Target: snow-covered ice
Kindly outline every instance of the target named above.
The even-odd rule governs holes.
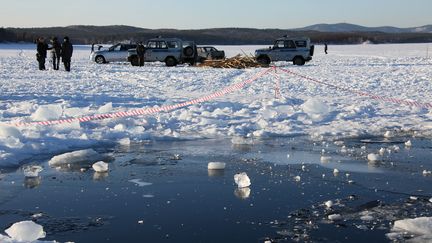
[[[80,150],[66,153],[55,156],[49,160],[49,165],[52,166],[56,166],[69,164],[82,163],[84,162],[89,163],[94,162],[100,159],[101,155],[92,149],[86,149],[84,150]]]
[[[143,116],[100,120],[82,123],[75,122],[49,126],[36,125],[15,127],[15,123],[24,122],[54,120],[147,108],[154,108],[183,102],[205,96],[252,77],[265,69],[217,69],[182,66],[168,68],[160,63],[150,63],[141,68],[117,64],[98,65],[88,60],[89,46],[76,46],[72,62],[72,72],[53,71],[47,61],[48,71],[38,71],[34,45],[0,44],[0,165],[5,166],[19,165],[41,151],[52,155],[97,146],[107,142],[126,145],[134,141],[157,140],[195,139],[231,136],[233,145],[251,145],[257,138],[296,135],[301,134],[313,137],[332,136],[340,138],[369,135],[391,137],[405,132],[416,131],[418,136],[430,136],[432,129],[432,110],[378,101],[370,98],[312,82],[298,76],[279,73],[281,98],[274,98],[275,76],[266,75],[247,85],[242,89],[207,102],[195,104],[168,112],[161,112]],[[281,62],[275,66],[344,88],[382,96],[431,103],[432,85],[430,81],[432,74],[432,59],[425,57],[426,44],[399,44],[395,45],[355,45],[333,46],[330,54],[326,55],[317,52],[312,61],[301,67]],[[241,52],[240,48],[247,53],[253,53],[258,46],[223,46],[232,56]]]
[[[44,169],[41,166],[37,165],[27,165],[29,166],[24,166],[23,169],[24,176],[27,177],[31,178],[32,177],[38,177],[40,172]]]
[[[395,221],[392,230],[393,233],[398,233],[402,234],[407,233],[413,234],[416,236],[426,237],[430,239],[432,239],[432,217],[417,217],[419,218],[408,219],[404,219]]]

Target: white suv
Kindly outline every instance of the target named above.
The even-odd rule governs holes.
[[[302,37],[300,38],[292,38],[285,36],[282,38],[277,39],[272,47],[263,49],[259,49],[255,51],[256,60],[260,63],[268,65],[272,62],[279,61],[292,61],[294,65],[304,65],[308,61],[312,60],[312,57],[314,53],[314,45],[311,45],[309,38]]]

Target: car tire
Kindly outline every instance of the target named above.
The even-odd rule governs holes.
[[[165,60],[165,62],[166,66],[171,67],[176,66],[177,64],[177,62],[175,58],[173,57],[167,57]]]
[[[301,57],[298,56],[294,57],[293,62],[294,65],[301,66],[305,64],[305,60]]]
[[[95,58],[95,62],[99,64],[103,64],[107,62],[106,61],[104,57],[102,56],[96,56]]]
[[[265,56],[260,56],[257,58],[257,62],[264,65],[269,65],[271,61],[269,57]]]
[[[194,51],[192,47],[190,46],[188,46],[184,48],[183,51],[184,56],[188,57],[192,57],[194,53]]]

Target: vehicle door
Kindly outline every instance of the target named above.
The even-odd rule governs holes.
[[[271,52],[270,53],[270,57],[272,61],[279,61],[283,60],[283,55],[282,51],[283,51],[285,47],[285,43],[284,40],[277,40],[274,45]]]
[[[295,56],[297,55],[296,46],[293,40],[285,40],[284,43],[284,47],[285,48],[281,49],[281,61],[292,61]]]
[[[116,54],[120,51],[121,45],[122,44],[117,44],[112,46],[107,50],[109,51],[104,52],[104,56],[106,60],[106,61],[110,62],[117,61],[118,55]]]

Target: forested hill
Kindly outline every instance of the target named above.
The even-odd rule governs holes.
[[[60,27],[38,28],[0,28],[0,42],[33,42],[37,37],[42,36],[48,38],[55,36],[61,38],[64,36],[69,36],[74,44],[108,43],[125,42],[136,42],[142,40],[146,40],[157,36],[170,37],[177,37],[182,39],[195,41],[199,44],[235,45],[256,44],[269,44],[273,43],[274,39],[285,35],[294,36],[309,36],[314,43],[347,44],[355,44],[367,42],[374,43],[413,43],[432,42],[432,33],[428,32],[390,32],[376,31],[375,27],[372,32],[367,29],[362,29],[362,31],[345,29],[342,31],[334,30],[328,33],[328,25],[326,25],[327,30],[322,31],[316,27],[311,29],[305,28],[293,30],[273,29],[233,28],[221,28],[190,30],[164,29],[148,29],[129,26],[117,25],[119,26],[74,26]]]

